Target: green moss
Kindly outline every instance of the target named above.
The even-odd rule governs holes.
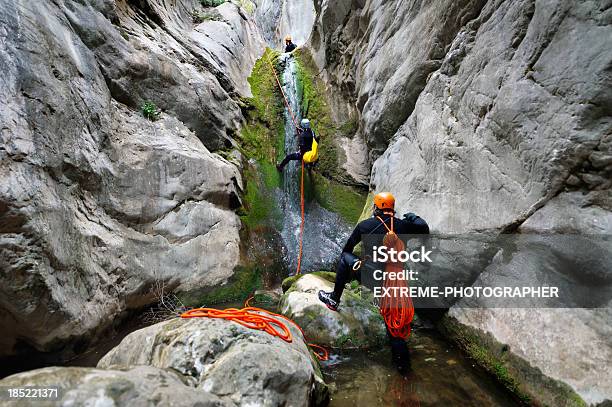
[[[178,295],[180,300],[187,306],[191,307],[210,306],[215,304],[241,300],[246,300],[249,294],[261,287],[262,283],[260,278],[261,270],[256,267],[249,268],[238,266],[234,274],[227,283],[219,287],[195,292],[181,293]]]
[[[374,203],[374,194],[373,192],[369,192],[365,200],[365,205],[364,205],[360,216],[359,217],[359,222],[366,219],[370,218],[372,215],[372,210]]]
[[[281,286],[284,293],[288,292],[293,285],[301,278],[306,274],[300,274],[285,278],[282,283]],[[335,283],[336,273],[332,272],[324,271],[316,271],[318,272],[308,273],[320,277],[330,282]]]
[[[439,327],[443,333],[452,339],[479,365],[496,378],[505,388],[511,392],[525,405],[562,405],[568,407],[583,407],[587,405],[581,397],[565,384],[546,377],[539,372],[534,374],[533,369],[528,363],[508,352],[508,347],[497,343],[493,338],[486,335],[478,334],[475,329],[460,324],[453,318],[446,316]]]
[[[240,150],[247,159],[254,159],[256,164],[250,165],[245,169],[246,191],[243,197],[243,208],[239,211],[243,223],[251,230],[260,226],[269,224],[273,220],[278,218],[278,206],[274,199],[273,189],[280,186],[281,179],[275,167],[275,163],[283,153],[284,137],[284,106],[271,66],[278,71],[278,53],[266,48],[265,53],[256,63],[248,80],[253,96],[242,100],[246,122],[240,133]]]
[[[313,196],[321,206],[340,215],[348,224],[355,224],[358,220],[366,197],[364,193],[356,189],[328,179],[316,173],[312,173],[310,190],[307,191],[306,197]]]
[[[309,54],[300,49],[293,53],[298,63],[297,75],[298,93],[300,100],[302,116],[307,117],[311,120],[314,129],[320,138],[319,149],[319,160],[317,164],[317,170],[322,173],[325,177],[339,181],[344,178],[339,169],[338,153],[336,144],[334,138],[338,132],[339,128],[332,118],[331,111],[326,99],[325,84],[321,81],[315,79],[317,75],[316,65]]]

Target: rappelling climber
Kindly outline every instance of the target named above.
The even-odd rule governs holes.
[[[285,52],[288,53],[292,52],[293,51],[297,48],[297,45],[292,42],[292,38],[291,35],[287,35],[285,38]]]
[[[395,198],[390,192],[382,192],[375,195],[374,200],[372,217],[361,222],[357,225],[346,243],[337,266],[335,284],[333,292],[319,291],[318,297],[330,310],[337,311],[340,304],[340,300],[346,283],[353,279],[361,280],[361,270],[375,270],[377,266],[367,267],[361,266],[358,271],[354,273],[353,268],[361,259],[353,254],[354,247],[365,238],[369,238],[364,242],[363,253],[372,253],[372,247],[383,245],[383,239],[388,229],[392,227],[394,232],[398,235],[429,234],[429,227],[423,219],[413,213],[406,213],[402,219],[395,217]],[[409,369],[409,352],[404,339],[394,337],[387,331],[392,350],[393,361],[400,371]],[[369,263],[370,259],[364,262]]]
[[[301,121],[300,125],[297,129],[297,136],[299,139],[299,151],[293,153],[287,154],[280,164],[277,164],[276,167],[279,172],[282,172],[287,163],[292,160],[300,160],[304,159],[308,163],[316,161],[316,149],[318,138],[312,129],[309,120],[305,118]],[[312,155],[312,159],[309,157],[304,157]]]

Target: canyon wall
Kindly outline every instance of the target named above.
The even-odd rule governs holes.
[[[434,232],[444,234],[481,232],[570,233],[580,236],[596,234],[607,238],[612,232],[612,51],[612,8],[608,1],[460,0],[406,1],[350,0],[338,1],[316,0],[317,19],[309,47],[329,86],[360,115],[356,136],[367,146],[367,161],[372,164],[370,191],[391,191],[396,195],[399,213],[416,212],[429,222]],[[563,312],[551,309],[467,309],[460,302],[448,313],[460,326],[473,328],[480,335],[506,345],[510,352],[533,370],[513,371],[527,382],[534,371],[568,385],[590,404],[612,398],[611,376],[606,370],[612,360],[612,347],[608,339],[612,321],[611,304],[599,304],[600,310],[569,309]],[[519,273],[518,266],[525,267],[523,283],[527,285],[566,279],[585,289],[590,265],[570,261],[572,270],[562,277],[544,270],[554,270],[555,264],[545,259],[540,265],[520,263],[521,253],[504,253],[506,263],[484,269],[487,274]],[[534,400],[560,406],[558,388],[526,385],[521,388]],[[608,265],[606,273],[597,277],[598,287],[609,287],[612,281]],[[604,250],[601,259],[609,259],[610,248]],[[551,247],[551,252],[562,252],[561,248]]]
[[[0,341],[0,357],[26,351],[55,351],[71,340],[94,337],[130,309],[139,308],[154,301],[160,286],[186,293],[220,285],[232,277],[240,259],[240,220],[233,210],[240,206],[242,180],[239,168],[214,151],[230,152],[242,118],[238,98],[251,94],[246,79],[265,46],[250,12],[229,1],[216,8],[202,8],[200,1],[129,0],[47,1],[26,2],[7,0],[0,10],[0,121],[2,129],[0,135],[0,323],[4,331]],[[146,120],[140,108],[147,102],[161,113],[157,121]]]

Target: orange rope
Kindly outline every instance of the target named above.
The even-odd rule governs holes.
[[[203,317],[224,319],[236,322],[245,327],[251,329],[262,330],[273,336],[278,337],[289,343],[293,342],[293,337],[287,325],[278,319],[283,319],[295,325],[300,331],[303,337],[305,338],[304,332],[298,324],[283,315],[274,313],[260,308],[250,306],[250,302],[253,298],[253,295],[245,301],[244,308],[240,309],[234,308],[229,308],[224,310],[220,310],[212,308],[198,308],[190,310],[182,314],[180,318],[199,318]],[[315,350],[312,351],[318,359],[324,361],[329,359],[328,351],[324,347],[310,343],[306,344]]]
[[[301,273],[301,262],[303,250],[303,235],[305,219],[304,188],[304,162],[302,158],[301,175],[301,222],[300,226],[299,249],[298,260],[296,274],[297,275]],[[275,69],[270,59],[268,58],[268,62],[276,80],[276,82],[282,95],[285,104],[289,112],[294,125],[295,125],[296,129],[299,129],[297,121],[285,94]]]
[[[299,251],[298,258],[296,275],[301,274],[301,263],[303,248],[303,235],[305,220],[305,210],[304,187],[304,177],[305,165],[302,159],[301,166],[301,184],[300,188],[301,196],[301,221],[300,228],[299,247]]]
[[[286,106],[290,114],[292,120],[296,128],[298,128],[298,124],[297,121],[289,104],[283,89],[274,67],[271,61],[268,57],[268,61],[275,78],[283,98]]]
[[[394,287],[398,290],[391,289],[396,295],[390,296],[383,296],[380,305],[380,311],[391,334],[394,337],[406,339],[411,333],[411,325],[414,315],[414,306],[410,297],[396,294],[404,287],[408,287],[405,280],[393,279],[386,278],[384,283],[385,287]],[[391,228],[387,226],[383,219],[377,216],[388,232],[383,239],[383,245],[390,249],[392,248],[399,252],[405,250],[405,245],[393,230],[393,217],[391,217]],[[389,261],[385,266],[385,271],[387,274],[401,271],[404,268],[402,263]],[[397,275],[400,273],[390,274]]]

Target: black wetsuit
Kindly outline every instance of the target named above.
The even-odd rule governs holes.
[[[338,302],[341,297],[345,284],[350,281],[353,274],[352,267],[357,258],[353,253],[354,247],[367,236],[369,237],[364,241],[363,253],[372,253],[374,245],[381,245],[387,229],[380,220],[374,216],[359,223],[352,233],[344,247],[337,269],[336,280],[333,295]],[[387,328],[387,335],[391,349],[392,362],[402,375],[409,372],[411,368],[410,354],[406,341],[401,338],[393,337]],[[405,214],[403,219],[393,218],[393,229],[397,235],[428,234],[430,229],[424,220],[412,213]],[[384,221],[387,226],[391,226],[391,216],[377,213]],[[362,265],[361,269],[367,268]],[[356,277],[360,279],[359,273]]]
[[[380,220],[374,216],[372,217],[361,222],[357,225],[346,243],[343,249],[342,255],[337,267],[336,281],[334,289],[334,297],[339,300],[341,297],[345,284],[351,279],[352,273],[352,267],[357,258],[352,254],[355,247],[366,236],[370,237],[364,242],[363,253],[368,254],[372,253],[373,247],[382,245],[382,241],[387,230]],[[421,218],[411,213],[404,216],[404,220],[394,217],[393,222],[393,228],[395,233],[399,235],[424,234],[429,234],[429,228],[426,222]],[[391,227],[391,215],[379,214],[387,226]]]
[[[292,42],[288,42],[290,43],[286,44],[285,51],[287,53],[291,52],[297,48],[297,45]]]
[[[301,160],[304,154],[312,149],[313,140],[316,139],[316,136],[312,129],[304,129],[298,128],[299,138],[299,150],[300,151],[288,154],[279,165],[281,171],[287,163],[292,160]]]

